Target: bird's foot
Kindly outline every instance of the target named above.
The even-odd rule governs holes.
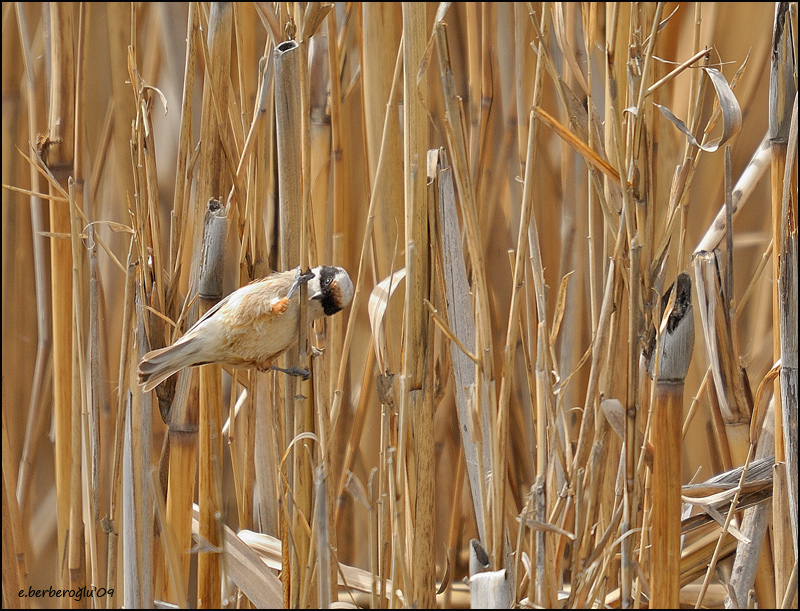
[[[308,380],[310,378],[311,374],[309,370],[298,367],[285,368],[281,368],[273,365],[271,369],[284,373],[288,375],[296,377],[300,377],[304,380]]]
[[[288,296],[283,298],[275,298],[270,302],[269,311],[270,314],[283,314],[288,308],[289,304],[289,300]]]
[[[304,273],[300,274],[300,269],[298,266],[297,276],[289,291],[287,295],[287,299],[290,299],[294,293],[300,286],[302,284],[307,283],[310,279],[314,277],[314,273],[309,269]]]

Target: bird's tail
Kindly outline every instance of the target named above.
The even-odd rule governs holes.
[[[190,340],[185,342],[179,342],[174,345],[148,352],[143,358],[138,367],[139,382],[143,387],[144,392],[149,392],[169,377],[184,367],[200,364],[197,358],[195,342]]]

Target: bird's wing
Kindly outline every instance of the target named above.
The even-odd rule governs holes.
[[[232,293],[222,299],[209,309],[202,317],[198,319],[195,323],[184,335],[185,336],[194,330],[200,325],[211,317],[230,300],[231,296],[235,293]]]
[[[297,270],[293,269],[282,272],[276,272],[260,279],[255,280],[231,293],[213,306],[185,333],[183,337],[187,336],[194,330],[228,305],[232,300],[241,301],[254,301],[259,302],[255,306],[262,303],[269,304],[271,300],[287,296],[281,288],[288,283],[277,277],[281,275],[293,278],[297,275]],[[284,310],[280,309],[268,313],[276,316],[281,314]],[[233,309],[236,310],[241,309],[241,305],[237,304]],[[255,311],[262,311],[262,307],[256,307]]]

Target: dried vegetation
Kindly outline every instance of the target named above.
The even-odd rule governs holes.
[[[146,607],[161,599],[182,606],[328,606],[333,600],[375,607],[494,605],[557,607],[695,605],[797,606],[797,3],[304,3],[3,3],[3,607],[47,605],[48,599],[17,597],[26,588],[95,588],[79,605]],[[358,287],[350,310],[297,331],[301,340],[283,364],[311,367],[311,381],[210,365],[185,371],[147,395],[136,384],[136,364],[147,350],[168,345],[220,297],[271,270],[320,264],[344,265]],[[682,286],[661,298],[683,271],[691,275],[690,302]],[[682,316],[697,330],[672,342]]]

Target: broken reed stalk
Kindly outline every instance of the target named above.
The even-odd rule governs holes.
[[[696,294],[703,334],[705,349],[710,365],[713,383],[709,388],[713,393],[712,410],[720,425],[719,445],[725,469],[742,464],[748,452],[749,444],[750,401],[746,389],[746,383],[739,361],[731,297],[727,293],[722,278],[726,276],[725,270],[730,269],[730,260],[726,265],[719,262],[723,258],[718,250],[710,252],[695,252],[691,258],[694,271]]]
[[[508,569],[490,570],[490,561],[488,553],[477,539],[471,539],[469,546],[469,574],[470,602],[471,608],[500,609],[507,609],[512,607],[512,590],[508,584],[510,572]]]
[[[509,583],[509,572],[506,568],[501,570],[481,572],[470,578],[470,602],[471,608],[498,609],[505,609],[512,608]]]
[[[304,150],[306,134],[303,129],[303,112],[308,106],[302,84],[307,64],[307,47],[290,39],[277,45],[274,51],[276,126],[280,228],[280,269],[285,270],[307,265],[307,254],[300,250],[308,242],[303,238],[304,166]],[[309,460],[313,453],[313,447],[305,440],[293,446],[292,459],[286,463],[286,480],[293,489],[286,497],[285,509],[287,521],[283,531],[284,559],[289,555],[290,565],[283,570],[282,577],[287,605],[294,607],[300,606],[305,571],[312,568],[305,566],[311,543],[304,516],[312,517],[313,473]],[[288,448],[295,436],[313,430],[313,413],[305,396],[309,394],[296,376],[284,380],[283,412],[284,418],[284,431],[283,448]],[[283,367],[306,366],[299,362],[300,348],[307,336],[305,308],[301,308],[298,324],[299,343],[285,352]],[[299,299],[302,304],[307,300],[307,286],[304,282],[300,287]]]
[[[650,571],[651,608],[678,608],[680,584],[681,486],[681,437],[683,418],[683,394],[685,378],[691,361],[694,338],[694,324],[691,297],[691,279],[688,274],[682,272],[669,291],[675,291],[673,306],[666,319],[663,332],[657,340],[656,352],[650,355],[650,372],[656,383],[652,436],[653,453],[652,512],[652,541]]]
[[[198,605],[203,608],[216,608],[221,604],[219,582],[221,575],[221,559],[218,551],[222,542],[219,520],[223,508],[221,463],[222,459],[222,398],[221,369],[219,365],[208,365],[201,367],[199,374],[199,425],[198,472],[199,531],[209,548],[198,555],[198,578],[204,579],[198,583]],[[228,219],[225,209],[218,200],[211,199],[205,215],[198,293],[201,317],[223,297],[223,280],[225,245],[228,232]]]
[[[766,134],[754,152],[752,157],[738,179],[731,192],[730,213],[734,219],[753,193],[761,178],[769,166],[770,154],[770,146],[769,135]],[[702,251],[711,251],[718,247],[726,235],[728,206],[723,203],[712,224],[695,249],[695,253]]]

